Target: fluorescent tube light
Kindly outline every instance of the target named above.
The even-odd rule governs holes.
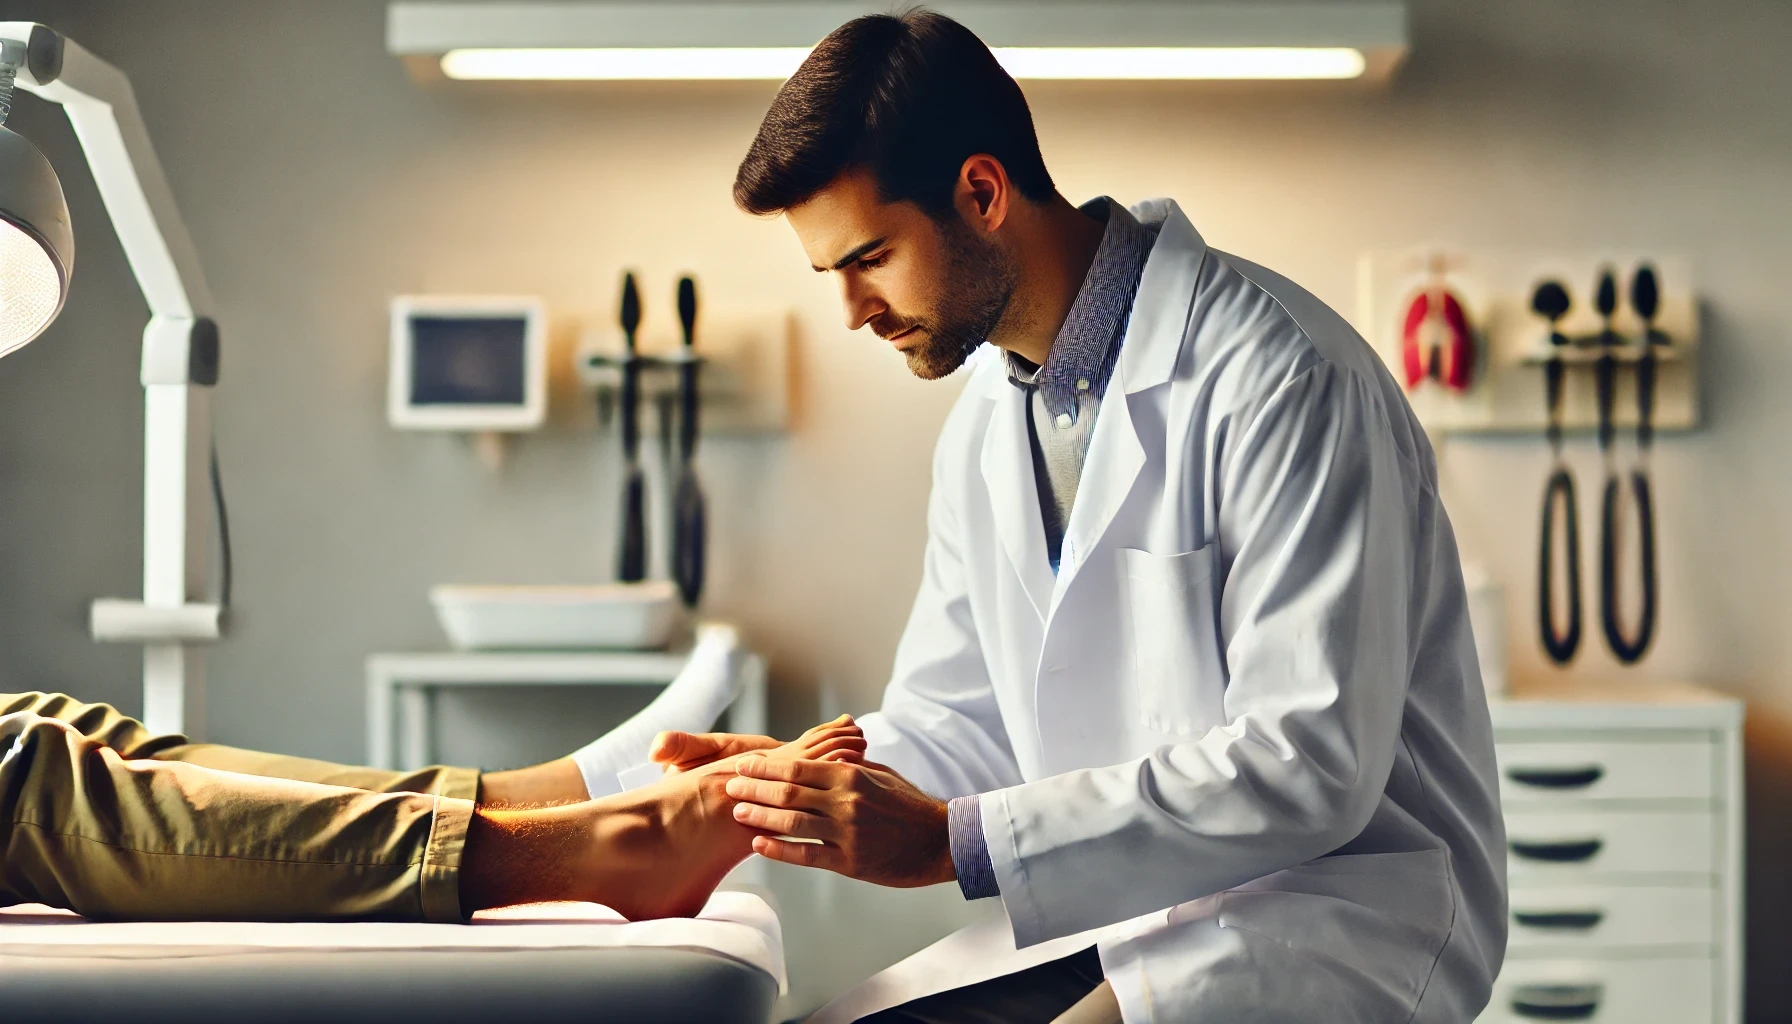
[[[1350,79],[1362,76],[1367,65],[1363,54],[1354,48],[1272,47],[996,47],[992,52],[1013,77],[1020,79],[1238,80],[1257,79]]]
[[[1344,47],[995,47],[992,52],[1016,79],[1145,80],[1181,80],[1350,79],[1362,76],[1367,64],[1361,50]],[[463,48],[451,50],[441,57],[442,72],[453,80],[781,80],[789,77],[809,53],[809,47],[668,47],[664,48]]]
[[[467,48],[450,50],[441,57],[441,70],[448,78],[466,80],[780,80],[788,78],[808,55],[811,47],[768,47],[746,48],[691,47],[687,48]]]

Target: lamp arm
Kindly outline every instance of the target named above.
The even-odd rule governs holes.
[[[204,677],[200,643],[219,636],[218,607],[194,600],[207,584],[207,546],[211,524],[206,470],[211,453],[211,391],[218,373],[218,333],[211,316],[213,302],[130,85],[122,72],[50,28],[30,22],[0,22],[0,42],[10,54],[25,43],[26,59],[18,70],[16,85],[64,108],[87,160],[102,199],[151,314],[143,333],[141,379],[144,389],[143,601],[97,601],[89,623],[94,639],[144,644],[144,721],[157,732],[183,732],[197,740],[203,731]]]

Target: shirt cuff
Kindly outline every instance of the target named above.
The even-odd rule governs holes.
[[[965,899],[974,900],[998,896],[1000,892],[982,826],[981,804],[977,795],[952,799],[948,804],[948,830],[950,850],[959,886]]]

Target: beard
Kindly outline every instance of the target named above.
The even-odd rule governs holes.
[[[994,243],[980,239],[954,215],[938,226],[942,236],[944,258],[935,292],[942,297],[933,315],[922,319],[908,318],[888,311],[871,320],[872,331],[887,339],[913,327],[918,340],[903,353],[914,376],[926,380],[940,379],[956,371],[992,333],[1006,312],[1020,274],[1011,256]]]

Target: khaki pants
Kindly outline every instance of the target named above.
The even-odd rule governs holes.
[[[0,905],[36,902],[72,910],[91,918],[314,920],[372,919],[460,922],[459,866],[480,775],[472,769],[436,767],[402,774],[189,742],[181,735],[157,735],[106,705],[82,704],[60,694],[0,694]]]

